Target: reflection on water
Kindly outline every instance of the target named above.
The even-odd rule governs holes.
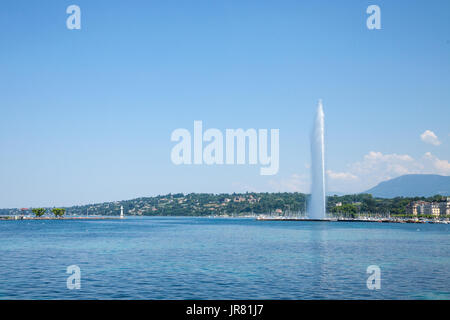
[[[450,278],[448,272],[450,264],[450,242],[448,225],[421,225],[419,232],[415,225],[364,223],[258,221],[250,219],[161,218],[128,218],[123,220],[99,221],[0,221],[0,298],[7,299],[243,299],[407,299],[449,298]],[[368,290],[366,268],[373,264],[381,266],[382,290]],[[66,267],[77,264],[81,270],[81,290],[67,290]]]

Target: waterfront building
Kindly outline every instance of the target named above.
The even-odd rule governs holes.
[[[445,197],[442,201],[438,202],[415,201],[409,204],[406,208],[406,212],[411,215],[431,215],[435,217],[445,216],[446,215],[450,215],[450,197]]]
[[[441,216],[446,215],[450,215],[450,197],[445,197],[447,198],[443,201],[439,203],[440,214]]]
[[[436,217],[438,217],[440,214],[440,208],[439,203],[435,202],[429,204],[430,210],[430,214]]]
[[[417,201],[410,203],[407,207],[407,212],[408,214],[417,216],[418,215],[424,215],[426,210],[426,207],[428,203],[424,201]]]

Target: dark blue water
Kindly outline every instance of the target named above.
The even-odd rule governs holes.
[[[129,218],[122,220],[88,221],[0,221],[0,299],[383,299],[450,299],[450,238],[448,225],[437,225],[325,222],[260,222],[250,219],[161,218]],[[381,290],[369,290],[366,285],[367,276],[366,269],[369,265],[378,265],[381,270]],[[81,270],[81,290],[68,290],[66,283],[67,277],[66,268],[71,265],[78,265]]]

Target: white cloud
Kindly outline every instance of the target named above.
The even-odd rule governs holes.
[[[384,154],[380,152],[372,151],[367,154],[359,161],[349,164],[346,170],[340,171],[327,170],[327,190],[335,192],[352,193],[356,193],[365,191],[383,181],[407,174],[431,174],[450,175],[450,164],[448,160],[443,160],[428,152],[416,159],[407,154]],[[308,193],[310,189],[310,173],[304,174],[293,174],[286,178],[272,179],[268,182],[273,191],[303,192]]]
[[[437,146],[441,144],[441,143],[436,135],[433,131],[427,130],[425,132],[420,135],[420,137],[423,142]]]
[[[308,174],[293,174],[288,177],[280,179],[273,179],[269,181],[269,184],[274,191],[279,192],[299,192],[308,193],[310,189],[310,178]]]
[[[331,170],[327,170],[327,175],[329,179],[338,180],[342,180],[346,181],[351,180],[357,180],[358,178],[357,176],[349,172],[335,172]]]
[[[349,193],[365,191],[383,181],[407,174],[433,174],[450,175],[450,165],[449,161],[440,159],[428,152],[418,159],[415,159],[409,155],[405,154],[384,154],[380,152],[371,151],[364,156],[362,160],[348,165],[348,168],[344,174],[337,174],[332,175],[328,174],[329,179],[329,190],[334,190]],[[352,176],[358,177],[355,179],[351,179]],[[340,179],[332,179],[334,178],[342,178]]]
[[[427,152],[423,157],[424,161],[428,163],[428,166],[435,170],[431,173],[438,173],[444,175],[450,175],[450,165],[449,161],[445,160],[442,160],[433,155],[429,152]]]
[[[379,176],[384,176],[387,180],[391,177],[405,174],[410,173],[411,170],[416,169],[417,165],[412,157],[406,154],[403,155],[399,154],[384,154],[380,152],[371,151],[363,157],[363,161],[357,162],[351,165],[350,168],[355,172],[360,175],[365,176],[369,175],[374,172]]]

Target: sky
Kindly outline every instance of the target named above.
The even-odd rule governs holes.
[[[409,173],[450,174],[450,1],[302,1],[294,0],[100,1],[41,1],[3,0],[0,9],[0,208],[77,205],[180,192],[268,192],[289,191],[310,192],[310,136],[318,100],[322,98],[325,117],[327,188],[330,192],[354,193],[364,191],[384,180]],[[276,175],[260,175],[260,165],[176,165],[171,161],[172,131],[184,127],[192,133],[195,119],[203,122],[203,129],[279,129],[279,169]],[[68,5],[79,5],[81,12],[81,29],[69,30],[66,25]],[[366,25],[368,5],[378,5],[381,11],[381,29],[369,30]]]

